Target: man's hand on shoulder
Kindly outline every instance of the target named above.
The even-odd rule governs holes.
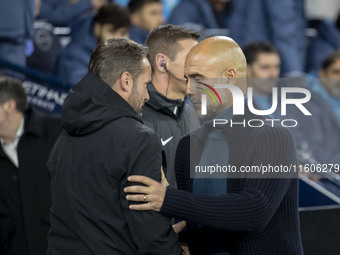
[[[125,197],[128,201],[141,202],[145,203],[130,205],[129,208],[133,210],[153,210],[159,212],[163,204],[164,199],[166,191],[166,187],[169,185],[162,170],[162,179],[161,183],[154,180],[145,176],[138,175],[130,176],[128,177],[128,181],[131,182],[144,184],[146,186],[129,186],[124,189],[124,193],[125,192],[129,194]]]

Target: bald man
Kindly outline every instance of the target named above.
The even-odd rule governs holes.
[[[289,132],[282,127],[265,125],[257,128],[237,125],[232,127],[227,126],[217,129],[213,127],[211,119],[216,118],[231,119],[235,122],[252,119],[265,119],[254,115],[246,108],[243,116],[233,116],[233,97],[228,89],[219,89],[219,94],[223,104],[216,104],[207,96],[207,115],[201,115],[201,93],[200,84],[208,84],[212,78],[237,86],[245,95],[246,89],[246,60],[239,46],[229,37],[212,37],[204,40],[192,48],[187,57],[185,65],[185,74],[190,88],[191,100],[197,112],[205,121],[202,127],[181,139],[177,148],[175,163],[175,167],[178,190],[165,184],[161,184],[142,176],[130,176],[129,181],[142,183],[147,186],[132,186],[124,189],[126,193],[136,193],[127,196],[127,200],[145,202],[140,204],[129,205],[132,210],[154,210],[166,215],[182,219],[188,222],[186,231],[181,235],[182,241],[187,242],[192,254],[229,255],[303,254],[299,229],[298,202],[298,179],[280,175],[273,178],[253,178],[247,174],[239,178],[230,178],[230,173],[224,174],[222,178],[207,178],[200,172],[194,171],[193,166],[215,164],[235,166],[238,171],[243,166],[271,165],[297,165],[294,142]]]

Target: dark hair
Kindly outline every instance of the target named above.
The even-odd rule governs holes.
[[[139,44],[129,39],[117,38],[113,38],[97,45],[90,58],[89,71],[98,76],[102,80],[106,83],[111,86],[118,80],[123,73],[127,71],[131,74],[133,79],[137,79],[143,70],[142,65],[142,60],[147,57],[148,51],[147,47]]]
[[[163,3],[159,0],[130,0],[127,7],[131,14],[132,14],[139,11],[146,5],[150,3]]]
[[[181,40],[188,39],[199,40],[200,34],[194,31],[181,26],[169,25],[164,25],[158,27],[151,30],[146,40],[145,45],[149,47],[149,55],[150,59],[149,60],[153,71],[154,70],[155,58],[157,54],[162,53],[169,57],[172,61],[176,58],[177,54],[181,49],[178,43]]]
[[[20,80],[13,78],[4,76],[0,76],[0,104],[3,104],[9,100],[13,98],[16,103],[16,110],[19,112],[24,113],[27,109],[28,108],[27,103],[27,97],[24,89]]]
[[[338,59],[340,59],[340,50],[337,50],[335,51],[326,57],[322,62],[321,68],[324,70],[326,70]]]
[[[98,23],[102,25],[105,24],[112,24],[115,31],[121,28],[129,28],[131,25],[130,16],[129,11],[125,8],[119,5],[115,4],[108,4],[101,7],[94,18],[93,23]]]
[[[336,26],[339,31],[340,29],[340,11],[339,9],[339,13],[336,20]]]
[[[264,53],[268,54],[272,53],[279,54],[279,53],[276,47],[271,43],[267,41],[257,41],[259,42],[254,42],[247,45],[243,48],[243,52],[244,52],[246,58],[247,64],[251,65],[252,64],[256,61],[259,54]]]

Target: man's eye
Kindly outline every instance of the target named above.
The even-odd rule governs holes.
[[[261,66],[261,69],[264,70],[269,70],[270,68],[270,66]]]

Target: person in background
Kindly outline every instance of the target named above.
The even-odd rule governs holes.
[[[230,0],[181,0],[173,10],[168,20],[169,24],[181,25],[187,27],[200,29],[207,28],[228,28],[228,18],[230,14],[231,8]]]
[[[247,44],[243,49],[247,62],[247,70],[248,86],[253,88],[253,97],[256,103],[261,109],[266,110],[271,108],[272,104],[272,89],[277,86],[280,73],[280,58],[279,53],[275,46],[269,42],[263,41]]]
[[[69,26],[87,12],[97,12],[103,6],[108,3],[108,0],[41,0],[41,4],[40,13],[37,19],[46,19],[47,21],[55,26]]]
[[[26,49],[30,49],[26,45],[32,45],[31,41],[34,33],[33,26],[35,10],[35,4],[34,0],[1,0],[0,17],[0,59],[4,60],[13,64],[18,65],[22,67],[26,67]],[[23,78],[16,73],[5,70],[4,72],[13,76]]]
[[[97,42],[102,42],[111,38],[120,38],[128,37],[128,35],[130,24],[130,19],[128,11],[125,8],[115,4],[109,4],[102,7],[95,16],[91,15],[87,15],[77,22],[72,28],[72,40],[62,51],[57,61],[54,73],[62,80],[68,83],[72,86],[76,84],[88,71],[88,67],[90,56]]]
[[[340,50],[340,10],[336,20],[326,19],[319,25],[318,34],[312,39],[308,48],[307,61],[307,72],[318,72],[322,65],[322,61],[330,54],[336,50]]]
[[[0,254],[7,255],[45,255],[47,251],[47,235],[49,228],[49,219],[48,215],[51,204],[50,189],[48,174],[46,164],[49,153],[61,130],[61,126],[60,119],[48,116],[43,116],[33,109],[28,107],[25,92],[20,81],[16,79],[4,76],[0,78]]]
[[[165,19],[167,20],[169,17],[171,13],[174,8],[180,1],[181,0],[161,0],[163,4],[163,14]],[[114,2],[121,5],[125,7],[128,5],[129,1],[130,0],[114,0]]]
[[[330,54],[323,60],[321,68],[318,74],[319,79],[319,83],[317,82],[318,80],[314,79],[309,82],[307,86],[313,92],[318,94],[322,97],[324,101],[328,103],[333,110],[340,124],[340,49]]]
[[[174,9],[167,23],[178,25],[188,25],[192,28],[199,26],[201,28],[229,28],[229,34],[242,48],[249,43],[256,41],[270,41],[278,48],[282,64],[280,73],[284,76],[300,76],[304,70],[305,54],[305,43],[304,30],[306,26],[305,22],[303,0],[288,0],[284,1],[260,0],[183,0]]]
[[[338,50],[326,57],[323,61],[317,76],[313,73],[308,75],[306,79],[306,87],[311,93],[311,100],[306,104],[306,108],[311,112],[312,116],[303,116],[300,111],[294,108],[290,111],[293,118],[297,119],[299,123],[297,127],[291,129],[295,139],[298,148],[303,151],[309,153],[311,158],[322,164],[340,164],[340,51]]]
[[[154,131],[144,125],[141,118],[143,105],[150,98],[146,86],[151,80],[151,68],[148,60],[146,48],[128,39],[111,39],[97,45],[91,56],[88,73],[69,93],[62,110],[62,124],[64,129],[52,150],[47,164],[51,179],[52,205],[50,212],[51,228],[48,235],[49,247],[49,254],[109,255],[116,254],[157,254],[180,255],[180,247],[177,236],[171,226],[171,219],[152,211],[138,212],[131,211],[123,192],[129,174],[143,174],[157,181],[161,181],[162,147]]]
[[[127,7],[130,12],[132,25],[130,31],[130,38],[138,43],[145,43],[146,38],[150,30],[159,26],[163,24],[164,20],[162,10],[163,6],[161,0],[130,0]]]
[[[280,53],[281,65],[281,77],[297,77],[303,75],[305,67],[305,52],[306,48],[304,31],[305,33],[306,23],[304,11],[304,4],[303,0],[289,0],[285,1],[259,0],[250,1],[244,0],[231,0],[233,6],[232,15],[230,18],[230,36],[235,39],[238,44],[242,47],[254,41],[269,41],[275,45]]]
[[[177,144],[181,137],[200,126],[199,120],[193,108],[185,102],[185,96],[190,93],[186,89],[186,81],[184,77],[184,64],[186,56],[192,47],[197,44],[200,35],[193,31],[179,26],[169,25],[165,25],[152,30],[147,38],[146,43],[150,50],[150,62],[152,69],[152,82],[148,87],[150,98],[143,108],[143,120],[145,124],[154,130],[158,135],[165,151],[167,165],[166,176],[171,185],[176,186],[176,182],[174,168],[174,161]]]

